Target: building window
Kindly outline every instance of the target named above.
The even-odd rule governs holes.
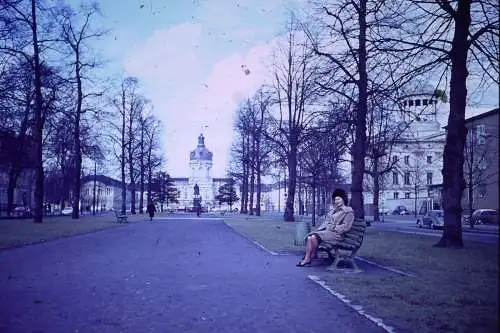
[[[410,185],[410,172],[405,172],[404,175],[404,185]]]
[[[404,163],[405,165],[409,165],[409,156],[407,155],[408,156],[404,156]]]
[[[414,105],[414,101],[413,100],[409,100],[409,106],[413,106]]]
[[[418,100],[415,100],[415,106],[420,106],[420,99],[416,99]]]
[[[411,192],[405,192],[405,199],[410,199],[411,197]]]
[[[399,183],[398,177],[398,173],[397,172],[393,172],[393,185],[398,185]]]
[[[432,156],[427,156],[427,164],[431,164],[432,162]]]
[[[480,159],[478,164],[478,168],[481,170],[486,170],[488,166],[485,156],[483,154]]]
[[[433,183],[433,173],[431,172],[427,172],[427,185],[432,185]]]
[[[399,192],[394,192],[393,195],[393,199],[399,199]]]
[[[108,186],[105,191],[107,197],[108,196],[109,196],[111,192],[111,190]]]
[[[427,104],[427,99],[423,99],[422,102],[425,107],[428,103]]]
[[[397,163],[398,161],[398,156],[393,156],[392,159],[393,163]]]
[[[478,189],[479,196],[480,198],[484,198],[487,197],[487,189],[485,184],[479,184]]]
[[[85,191],[85,195],[88,196],[89,196],[89,188],[86,188]]]
[[[486,126],[483,124],[476,126],[476,143],[480,145],[485,144],[486,138]]]

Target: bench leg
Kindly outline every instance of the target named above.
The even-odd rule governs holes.
[[[331,253],[332,249],[330,249],[322,247],[318,247],[315,252],[315,256],[311,259],[326,261],[327,261],[327,264],[330,265],[334,262],[335,258],[335,254]],[[322,252],[326,254],[327,255],[326,259],[324,256],[321,256],[320,258],[319,253]]]
[[[356,263],[354,259],[354,254],[352,254],[348,256],[341,256],[338,249],[335,249],[335,259],[333,263],[329,266],[327,268],[328,271],[334,271],[345,270],[348,268],[339,268],[338,265],[341,261],[348,263],[353,267],[347,269],[350,271],[357,272],[361,272],[361,271]]]

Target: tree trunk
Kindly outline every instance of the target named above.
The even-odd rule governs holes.
[[[152,164],[151,166],[152,161],[150,155],[148,158],[148,175],[147,194],[147,199],[148,205],[151,201],[152,202],[152,180]]]
[[[121,209],[121,215],[126,215],[126,178],[125,167],[126,163],[125,154],[125,146],[126,140],[125,142],[126,120],[126,113],[125,92],[126,91],[122,90],[122,117],[121,140],[121,175],[122,189],[121,194],[122,198]]]
[[[82,85],[80,71],[80,65],[79,54],[77,50],[76,57],[76,61],[75,68],[77,83],[77,101],[75,119],[74,142],[75,145],[74,150],[75,159],[74,182],[75,180],[73,198],[72,208],[73,206],[72,217],[74,219],[78,219],[80,214],[80,201],[81,179],[82,157],[81,145],[80,130],[80,121],[81,117],[83,96],[82,89]]]
[[[259,162],[258,160],[256,169],[257,171],[257,181],[256,204],[256,211],[255,215],[257,216],[261,216],[261,179],[260,164],[260,160]]]
[[[141,129],[140,150],[140,188],[139,209],[139,213],[143,215],[144,202],[143,198],[145,189],[144,187],[145,173],[144,156],[145,158],[144,143],[144,123],[141,117]]]
[[[312,226],[315,227],[316,225],[316,185],[314,180],[313,179],[312,192]]]
[[[296,188],[297,172],[297,144],[292,140],[290,150],[288,157],[288,168],[289,172],[288,193],[284,215],[284,221],[290,222],[294,222],[294,205],[293,207],[294,201]]]
[[[443,156],[443,192],[444,226],[442,238],[435,246],[442,247],[463,247],[461,220],[461,198],[466,183],[463,175],[464,155],[464,150],[467,131],[465,125],[465,113],[467,93],[466,81],[468,76],[467,61],[469,28],[471,20],[470,9],[470,1],[459,1],[457,11],[454,17],[455,25],[452,47],[450,52],[451,64],[450,95],[450,111],[448,121],[446,140]]]
[[[136,194],[135,184],[133,172],[134,172],[133,168],[133,164],[131,162],[130,158],[131,158],[129,154],[129,175],[131,182],[130,180],[131,196],[130,198],[131,202],[131,214],[136,214],[135,208],[136,200],[135,194]]]
[[[135,111],[134,110],[135,106],[131,104],[128,125],[128,142],[127,146],[128,158],[128,164],[130,184],[131,194],[130,198],[131,204],[130,211],[131,209],[131,214],[136,214],[135,208],[136,202],[136,190],[135,186],[134,163],[134,158],[133,154],[134,150],[133,144],[135,143],[133,129],[133,125],[134,119],[133,115]]]
[[[355,218],[364,219],[363,180],[365,167],[366,145],[366,125],[367,103],[367,86],[368,80],[366,66],[367,57],[366,42],[366,4],[367,0],[360,0],[359,5],[358,19],[359,25],[359,60],[358,64],[359,76],[358,90],[359,98],[355,112],[355,138],[353,150],[353,164],[352,173],[351,196],[351,206],[354,210]]]
[[[34,119],[35,121],[33,134],[35,145],[35,161],[36,165],[35,170],[35,202],[34,223],[43,223],[43,221],[44,171],[43,166],[43,133],[42,110],[42,102],[43,104],[41,86],[42,88],[40,60],[37,31],[36,8],[36,0],[31,0],[32,22],[32,28],[34,57],[35,91],[35,106]]]
[[[254,215],[254,203],[255,183],[255,170],[253,166],[254,166],[254,157],[252,157],[252,159],[250,163],[250,179],[249,198],[249,215]]]
[[[373,179],[374,183],[374,188],[373,193],[374,197],[373,201],[374,207],[374,221],[380,221],[379,203],[380,197],[380,174],[375,167],[375,171]],[[377,168],[378,166],[378,162],[379,161],[375,162]]]
[[[14,208],[14,193],[21,170],[19,169],[14,169],[14,167],[13,166],[9,172],[9,178],[7,190],[7,215],[10,217]]]
[[[93,189],[93,197],[92,204],[93,208],[92,212],[94,216],[96,213],[96,164],[95,162],[94,168],[94,172]]]
[[[248,212],[248,196],[249,174],[249,162],[248,147],[246,143],[249,140],[244,138],[248,136],[246,135],[245,135],[242,141],[243,141],[243,169],[242,192],[242,206],[240,212],[240,213],[245,214],[249,213]]]

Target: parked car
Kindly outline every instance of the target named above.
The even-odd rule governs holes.
[[[73,211],[73,208],[71,207],[65,207],[61,212],[62,215],[71,215]]]
[[[395,215],[409,215],[409,213],[408,209],[404,206],[400,205],[402,206],[397,206],[396,209],[393,210],[392,214]]]
[[[27,217],[32,217],[32,214],[29,208],[27,207],[19,206],[13,209],[13,216],[18,218]]]
[[[419,228],[430,228],[434,229],[443,228],[444,226],[444,211],[442,210],[429,210],[422,216],[418,218],[416,223]]]
[[[390,210],[386,207],[379,207],[379,214],[382,215],[388,215],[390,212]]]
[[[478,209],[473,212],[472,216],[472,220],[473,224],[498,224],[498,213],[496,210],[490,209]]]

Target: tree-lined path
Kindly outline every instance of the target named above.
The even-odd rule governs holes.
[[[0,332],[256,332],[382,332],[383,330],[348,307],[306,277],[315,270],[299,269],[295,267],[296,256],[273,256],[259,248],[233,231],[219,219],[172,219],[147,222],[0,252]]]

